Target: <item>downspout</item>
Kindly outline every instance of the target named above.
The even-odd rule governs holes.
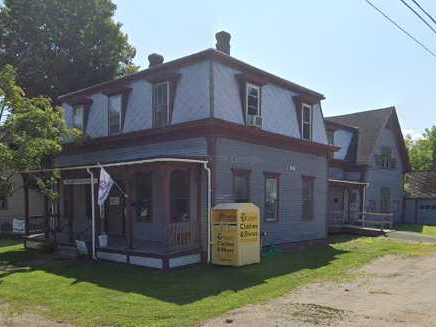
[[[208,166],[207,162],[204,163],[204,168],[207,172],[207,184],[208,182],[207,191],[207,263],[210,263],[211,259],[211,170]]]
[[[91,184],[91,205],[92,211],[91,209],[92,215],[92,258],[97,261],[96,254],[96,243],[95,234],[96,236],[95,229],[95,205],[94,200],[95,202],[94,189],[94,175],[90,168],[87,168],[87,172],[89,173],[91,181],[90,186]]]

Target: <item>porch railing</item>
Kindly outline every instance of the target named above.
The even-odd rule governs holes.
[[[169,247],[170,251],[175,251],[193,248],[199,245],[199,231],[198,226],[196,222],[180,222],[176,223],[171,223],[168,230],[169,236]]]
[[[336,211],[329,211],[328,216],[328,223],[329,227],[339,227],[345,225],[353,225],[365,227],[378,227],[383,230],[386,226],[392,229],[393,225],[394,214],[392,213],[368,212],[369,211],[361,212],[355,212],[352,217],[348,219],[344,219],[344,214],[342,210],[338,210]]]

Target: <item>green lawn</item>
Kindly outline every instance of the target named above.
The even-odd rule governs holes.
[[[416,232],[420,233],[424,235],[436,236],[436,226],[423,225],[413,224],[398,224],[400,225],[395,225],[395,229],[401,231],[407,231]]]
[[[191,326],[240,306],[277,297],[310,282],[328,280],[340,281],[356,276],[352,270],[384,254],[413,255],[424,255],[432,253],[436,248],[430,245],[402,243],[380,239],[367,238],[351,239],[343,237],[337,237],[327,246],[308,249],[297,252],[262,258],[261,264],[238,268],[228,268],[204,265],[199,265],[183,270],[164,273],[121,264],[44,260],[46,256],[25,251],[21,245],[10,241],[0,241],[0,300],[9,302],[13,311],[27,310],[36,312],[49,318],[67,321],[79,326]],[[16,270],[10,269],[11,264]]]

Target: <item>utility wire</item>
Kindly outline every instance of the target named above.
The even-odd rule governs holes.
[[[421,42],[408,32],[402,27],[392,19],[388,16],[380,9],[374,5],[371,1],[367,0],[365,0],[366,2],[383,16],[396,27],[410,38],[419,45],[426,51],[435,58],[436,58],[436,54]]]
[[[436,20],[432,17],[433,16],[429,14],[417,1],[413,0],[412,0],[417,7],[421,9],[420,10],[426,14],[428,18],[430,18],[434,24],[436,24]]]
[[[421,15],[413,8],[404,0],[399,0],[408,8],[423,22],[436,34],[436,31]]]

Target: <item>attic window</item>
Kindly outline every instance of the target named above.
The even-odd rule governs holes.
[[[387,169],[392,169],[396,168],[396,158],[392,157],[392,151],[390,147],[386,146],[382,146],[381,150],[381,154],[376,154],[375,157],[376,165],[378,168]]]
[[[154,111],[154,127],[165,127],[168,123],[168,118],[169,96],[169,82],[163,82],[154,85],[154,93],[153,97]]]
[[[259,116],[260,114],[260,89],[259,87],[252,84],[247,83],[246,88],[246,109],[247,117],[252,116]]]
[[[122,95],[120,94],[116,94],[118,95],[113,95],[109,97],[109,135],[117,134],[121,132],[121,117]]]
[[[83,131],[84,127],[84,105],[77,105],[73,107],[73,127],[82,131]]]
[[[309,142],[312,138],[312,106],[304,103],[302,105],[302,126],[301,124],[302,128],[301,127],[302,133],[302,138],[305,140],[309,140]]]

